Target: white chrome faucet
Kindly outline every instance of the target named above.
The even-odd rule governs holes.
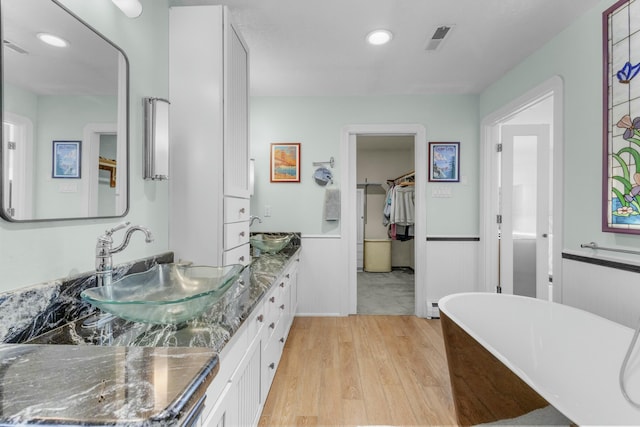
[[[125,222],[109,230],[106,230],[105,234],[98,237],[96,248],[96,270],[97,286],[110,285],[112,278],[112,254],[117,253],[125,249],[128,245],[132,234],[136,231],[142,231],[145,235],[145,240],[148,244],[153,241],[153,237],[151,233],[147,228],[139,226],[132,226],[127,229],[122,243],[115,248],[112,248],[113,243],[112,234],[117,231],[125,228],[129,226],[130,222]]]

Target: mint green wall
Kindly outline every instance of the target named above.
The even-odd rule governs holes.
[[[84,127],[90,123],[116,123],[117,99],[113,96],[63,96],[49,95],[39,96],[30,91],[5,83],[4,102],[4,110],[29,118],[34,125],[33,134],[33,178],[33,212],[35,218],[70,218],[84,216],[82,189],[89,185],[87,171],[81,171],[81,178],[70,182],[78,187],[76,192],[59,192],[59,185],[68,180],[52,179],[52,140],[82,140]],[[81,150],[88,149],[85,143]]]
[[[35,165],[34,176],[34,214],[36,218],[54,218],[77,217],[83,215],[82,196],[81,188],[85,188],[89,185],[88,172],[81,170],[81,178],[72,180],[60,179],[52,179],[52,140],[75,140],[82,141],[84,127],[90,123],[117,123],[117,99],[113,96],[38,96],[38,105],[33,156]],[[67,181],[77,185],[78,192],[59,192],[59,186]],[[88,144],[83,144],[80,149],[89,150]]]
[[[262,224],[255,223],[251,230],[262,231],[299,231],[306,234],[340,234],[340,224],[323,221],[324,188],[317,185],[313,179],[313,162],[327,161],[333,156],[336,161],[333,177],[337,188],[346,167],[341,160],[341,132],[344,126],[372,124],[422,124],[427,128],[427,141],[461,141],[461,175],[467,178],[467,184],[450,184],[454,197],[446,199],[430,197],[433,184],[427,184],[427,233],[433,235],[478,235],[478,151],[479,139],[478,98],[474,95],[433,95],[428,96],[313,97],[255,97],[251,99],[250,123],[251,155],[255,160],[255,194],[251,201],[252,215],[263,217],[267,205],[271,206],[272,216],[263,220]],[[269,183],[269,145],[275,142],[301,142],[301,183]]]
[[[431,235],[478,235],[478,216],[479,124],[481,119],[554,75],[560,75],[565,83],[565,248],[576,248],[583,242],[594,240],[602,244],[638,245],[638,237],[600,232],[601,174],[601,12],[615,1],[606,0],[584,15],[565,31],[508,73],[478,96],[450,95],[354,97],[256,97],[251,99],[251,154],[256,160],[256,194],[252,199],[252,214],[263,217],[266,204],[272,207],[272,216],[251,228],[257,230],[294,230],[309,234],[339,234],[341,225],[322,221],[323,189],[312,182],[313,162],[336,158],[335,178],[338,185],[345,167],[340,160],[341,129],[346,125],[411,123],[425,125],[428,141],[461,141],[461,175],[467,178],[467,184],[450,184],[454,197],[449,199],[430,198],[432,184],[427,185],[427,233]],[[166,182],[146,182],[142,180],[142,159],[143,117],[141,98],[147,96],[168,96],[168,0],[142,0],[144,11],[141,17],[128,20],[110,1],[60,0],[63,4],[123,48],[130,62],[130,212],[123,220],[151,227],[157,240],[148,246],[135,237],[126,252],[113,257],[117,263],[168,250],[168,188]],[[121,221],[103,220],[85,220],[16,224],[0,220],[0,292],[93,269],[93,250],[97,235]],[[269,145],[273,142],[302,142],[302,182],[298,184],[270,184],[269,179]]]
[[[564,245],[565,249],[579,249],[580,244],[595,241],[602,245],[639,246],[639,237],[610,233],[602,233],[601,225],[602,186],[601,182],[602,160],[602,12],[616,1],[607,0],[590,10],[548,44],[525,60],[486,90],[480,95],[480,118],[484,117],[555,75],[559,75],[563,79],[564,87]]]
[[[69,275],[92,270],[94,266],[94,249],[98,235],[124,220],[149,227],[155,235],[155,242],[146,245],[140,236],[133,236],[131,243],[125,251],[114,256],[114,263],[119,263],[159,253],[168,250],[168,187],[166,182],[144,182],[142,176],[143,117],[142,98],[146,96],[168,97],[168,0],[141,0],[145,11],[138,19],[128,19],[109,1],[61,0],[63,4],[124,50],[129,60],[130,75],[130,207],[128,215],[120,220],[82,220],[17,224],[0,220],[0,291],[10,290]]]
[[[32,92],[16,86],[8,84],[4,84],[3,89],[3,101],[5,110],[29,118],[34,123],[36,123],[38,103],[38,97]],[[34,133],[36,132],[34,128]]]

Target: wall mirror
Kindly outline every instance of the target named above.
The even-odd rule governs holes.
[[[3,43],[1,56],[2,72],[2,143],[1,158],[2,180],[1,217],[10,221],[36,221],[123,216],[128,209],[128,62],[124,52],[54,0],[0,0],[0,21]],[[48,35],[57,36],[52,45],[42,42]]]

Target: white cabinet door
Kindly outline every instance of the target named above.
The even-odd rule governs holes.
[[[203,422],[203,427],[229,427],[238,425],[236,416],[237,412],[237,401],[235,393],[236,388],[232,382],[227,383],[227,384],[208,417]]]
[[[257,425],[257,421],[260,415],[263,401],[262,396],[260,367],[261,357],[261,340],[256,340],[239,369],[233,380],[237,388],[237,420],[239,426],[252,426]]]
[[[249,84],[248,61],[248,50],[241,36],[233,25],[225,25],[225,112],[224,163],[224,195],[249,198],[250,194],[249,175],[249,149],[248,126],[248,92]],[[227,12],[225,18],[229,17]]]

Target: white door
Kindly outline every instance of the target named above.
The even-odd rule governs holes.
[[[365,190],[360,188],[356,192],[357,197],[356,201],[357,217],[357,270],[362,272],[363,268],[363,255],[364,249],[363,245],[364,239],[365,213]]]
[[[502,150],[500,156],[500,207],[501,223],[499,227],[500,262],[499,279],[501,290],[505,293],[549,299],[552,273],[551,252],[551,227],[552,215],[550,207],[551,162],[550,153],[550,125],[506,125],[501,127]]]
[[[32,200],[30,196],[32,181],[31,177],[32,169],[31,152],[32,126],[29,120],[20,116],[5,112],[5,119],[2,130],[3,140],[3,163],[2,168],[4,175],[3,204],[5,217],[17,220],[27,220],[32,218]]]

